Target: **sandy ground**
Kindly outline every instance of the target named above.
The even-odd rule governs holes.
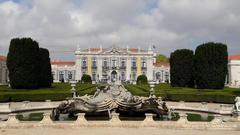
[[[0,129],[0,135],[67,135],[65,134],[72,135],[162,135],[211,135],[240,135],[240,131],[231,131],[211,130],[208,131],[204,130],[179,130],[167,129],[147,128],[79,128],[65,129],[45,128],[34,128],[30,129]]]

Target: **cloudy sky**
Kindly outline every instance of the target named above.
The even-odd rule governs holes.
[[[206,42],[211,41],[227,43],[230,54],[240,53],[240,0],[11,0],[0,0],[0,55],[6,55],[8,50],[10,39],[16,37],[31,37],[39,42],[40,46],[47,48],[51,51],[75,50],[78,45],[80,48],[97,47],[100,45],[107,47],[114,45],[121,47],[136,47],[147,48],[152,45],[156,45],[156,51],[169,56],[170,52],[180,48],[186,48],[195,49],[197,45]],[[74,59],[73,54],[51,53],[52,59]]]

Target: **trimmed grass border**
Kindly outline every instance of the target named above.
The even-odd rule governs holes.
[[[12,89],[7,86],[0,86],[0,102],[7,102],[12,101],[16,102],[21,101],[41,101],[50,100],[55,101],[64,100],[68,97],[71,97],[71,90],[70,92],[71,87],[69,83],[53,83],[51,88],[30,89]],[[77,86],[76,88],[79,95],[92,94],[95,92],[96,88],[97,85],[91,84],[77,84]]]

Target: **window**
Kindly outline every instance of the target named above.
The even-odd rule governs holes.
[[[121,80],[125,80],[125,73],[123,71],[121,74]]]
[[[142,67],[145,68],[146,66],[146,59],[142,59]]]
[[[132,80],[136,80],[136,73],[134,71],[132,74]]]
[[[133,58],[132,61],[132,67],[136,67],[136,58]]]
[[[123,59],[121,62],[121,67],[125,67],[125,61]]]
[[[92,74],[92,80],[95,81],[96,81],[96,73],[94,71]]]
[[[72,72],[70,70],[68,73],[68,79],[71,80],[72,80]]]
[[[107,67],[107,59],[104,59],[103,64],[104,67]]]
[[[55,72],[53,70],[52,75],[53,80],[55,80]]]
[[[116,60],[114,58],[112,61],[112,67],[116,67]]]
[[[96,62],[96,58],[94,57],[92,61],[92,62],[93,65],[91,66],[96,67],[97,66]]]
[[[59,71],[59,81],[64,82],[64,72],[63,71]]]
[[[86,68],[87,64],[86,58],[83,58],[82,65],[84,68],[85,66]]]

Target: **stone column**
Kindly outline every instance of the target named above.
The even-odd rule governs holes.
[[[156,123],[153,119],[154,114],[149,113],[145,113],[146,118],[144,120],[142,125],[145,126],[151,126],[149,127],[154,126],[156,125]]]
[[[88,124],[88,122],[85,118],[85,113],[77,113],[79,114],[75,114],[77,115],[77,119],[74,123],[74,125],[83,126],[89,125]]]
[[[103,59],[102,57],[98,57],[97,60],[97,73],[96,74],[99,78],[98,77],[99,81],[101,81],[102,77],[102,72],[103,62],[102,58]]]
[[[146,60],[147,71],[146,75],[148,79],[148,81],[151,80],[153,80],[153,57],[148,57]]]
[[[19,120],[16,118],[17,114],[13,113],[8,115],[9,116],[7,121],[5,122],[10,123],[19,123]]]
[[[126,80],[129,80],[130,82],[131,77],[130,79],[131,69],[131,57],[127,57],[126,60]]]
[[[43,119],[39,122],[42,124],[53,124],[53,122],[51,118],[50,117],[50,113],[44,113],[43,115]]]
[[[215,117],[214,118],[211,122],[211,123],[216,124],[218,124],[223,123],[222,118],[222,116],[217,114],[213,116]]]
[[[180,123],[187,123],[188,122],[187,118],[187,114],[185,113],[179,113],[180,118],[179,118],[177,122]]]

